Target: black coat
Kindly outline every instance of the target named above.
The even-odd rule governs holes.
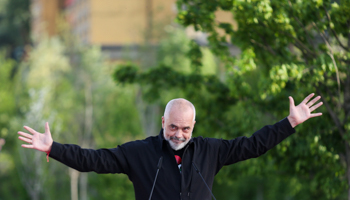
[[[199,175],[193,167],[192,162],[196,165],[210,188],[212,188],[214,177],[224,165],[229,165],[246,159],[258,157],[279,143],[288,136],[295,132],[286,118],[281,121],[273,125],[264,127],[256,132],[250,137],[240,137],[230,140],[196,137],[191,139],[184,152],[182,160],[182,173],[180,174],[173,152],[167,141],[163,139],[163,129],[158,136],[149,137],[143,140],[129,142],[112,149],[101,149],[97,150],[87,149],[83,149],[76,145],[53,143],[50,156],[68,166],[82,172],[94,171],[98,173],[123,173],[128,175],[129,179],[133,182],[136,200],[148,199],[151,191],[157,168],[160,157],[163,157],[162,165],[159,172],[152,198],[158,200],[163,200],[194,199],[198,200],[211,199],[211,195]]]

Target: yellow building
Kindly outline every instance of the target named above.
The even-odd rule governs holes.
[[[57,34],[57,20],[60,13],[64,13],[74,35],[84,43],[89,44],[100,45],[104,51],[108,51],[113,54],[108,55],[116,60],[120,55],[122,47],[127,46],[138,46],[146,42],[155,45],[164,31],[165,25],[170,24],[174,21],[177,12],[175,4],[176,0],[77,0],[31,0],[32,22],[32,33],[34,37],[46,33],[50,36]],[[203,44],[206,40],[206,34],[196,32],[188,27],[186,31],[190,38],[195,39]],[[231,13],[218,12],[217,15],[219,21],[233,22]]]
[[[39,35],[42,33],[46,33],[51,36],[57,32],[56,28],[58,16],[60,12],[64,12],[68,21],[71,26],[73,34],[79,37],[85,43],[103,45],[121,45],[138,44],[144,42],[147,37],[152,43],[159,34],[156,27],[171,23],[174,19],[176,14],[175,1],[151,0],[130,0],[126,1],[122,0],[32,0],[31,4],[32,20],[32,31],[33,35]]]

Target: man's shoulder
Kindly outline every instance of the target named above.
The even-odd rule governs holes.
[[[210,144],[217,144],[222,143],[220,142],[224,139],[212,138],[211,138],[199,136],[197,137],[193,137],[192,139],[193,143],[201,145]]]
[[[140,148],[145,147],[149,147],[151,145],[157,145],[155,144],[159,143],[159,137],[157,136],[151,136],[149,137],[148,137],[144,139],[140,140],[136,140],[128,142],[125,143],[121,145],[122,147],[127,148],[133,148],[138,147]]]

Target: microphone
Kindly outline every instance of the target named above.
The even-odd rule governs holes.
[[[194,162],[192,162],[192,164],[194,167],[194,168],[198,174],[199,174],[207,188],[210,192],[213,198],[216,200],[216,199],[211,190],[205,181],[203,177],[200,172],[196,166]]]
[[[150,195],[149,200],[151,200],[151,199],[155,185],[159,171],[161,167],[162,163],[162,158],[164,157],[160,157],[157,167],[157,170],[154,182],[153,183],[152,189]]]

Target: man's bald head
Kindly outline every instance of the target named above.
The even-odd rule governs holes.
[[[185,99],[181,98],[177,98],[172,100],[167,103],[164,113],[164,117],[167,118],[168,118],[170,113],[173,108],[179,111],[188,111],[188,109],[191,109],[193,112],[193,121],[195,121],[195,117],[196,113],[194,105],[189,101]]]
[[[169,101],[165,109],[164,115],[162,118],[162,122],[163,134],[164,138],[168,141],[171,147],[176,151],[185,147],[190,140],[192,136],[192,132],[194,128],[195,123],[195,108],[192,103],[185,99],[180,98],[178,99],[174,99]]]

